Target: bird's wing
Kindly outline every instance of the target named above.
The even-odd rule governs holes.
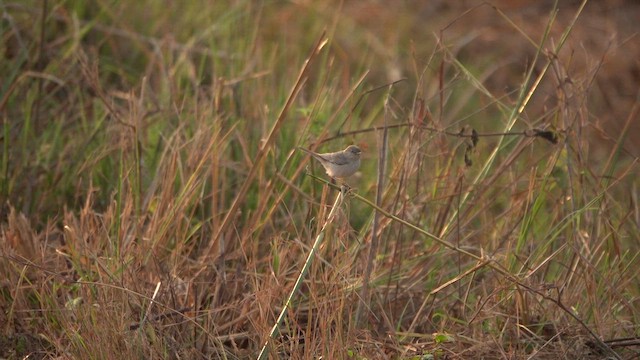
[[[327,154],[326,156],[322,156],[324,160],[333,164],[338,165],[345,165],[349,163],[349,158],[342,152],[339,152],[335,153]]]

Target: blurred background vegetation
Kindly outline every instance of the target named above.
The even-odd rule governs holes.
[[[272,357],[326,358],[448,358],[592,357],[638,355],[638,346],[605,342],[623,338],[638,339],[638,260],[640,216],[638,194],[640,47],[640,5],[635,1],[319,1],[24,1],[2,1],[0,64],[1,169],[0,180],[1,291],[2,357],[120,358],[125,357],[255,357],[271,328],[335,193],[305,175],[307,164],[297,145],[330,152],[355,142],[365,150],[361,173],[349,182],[359,195],[372,200],[381,192],[381,208],[505,269],[517,282],[454,250],[442,246],[387,218],[379,225],[369,204],[352,200],[332,232],[278,338],[271,343]],[[357,304],[367,304],[363,321],[355,321]],[[375,226],[381,245],[369,256]],[[370,282],[363,273],[368,261],[376,263]],[[381,149],[386,149],[387,168],[378,168]],[[479,133],[479,143],[470,144],[470,128]],[[362,286],[371,287],[371,298],[360,298]],[[386,141],[378,128],[391,124]],[[311,162],[308,171],[323,175]],[[321,51],[313,47],[325,38]]]

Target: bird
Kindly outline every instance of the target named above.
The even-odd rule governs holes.
[[[358,146],[354,145],[350,145],[345,150],[329,153],[317,153],[301,147],[299,149],[309,154],[320,162],[325,169],[328,176],[335,179],[344,179],[356,173],[360,166],[360,156],[362,152]]]

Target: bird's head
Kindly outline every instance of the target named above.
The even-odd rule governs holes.
[[[360,148],[358,146],[354,145],[349,145],[345,150],[345,152],[353,155],[357,157],[359,157],[360,156],[362,152]]]

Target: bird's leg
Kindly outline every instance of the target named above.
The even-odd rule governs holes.
[[[339,182],[340,186],[340,191],[342,196],[348,195],[348,194],[352,192],[353,190],[345,181],[341,181]]]

